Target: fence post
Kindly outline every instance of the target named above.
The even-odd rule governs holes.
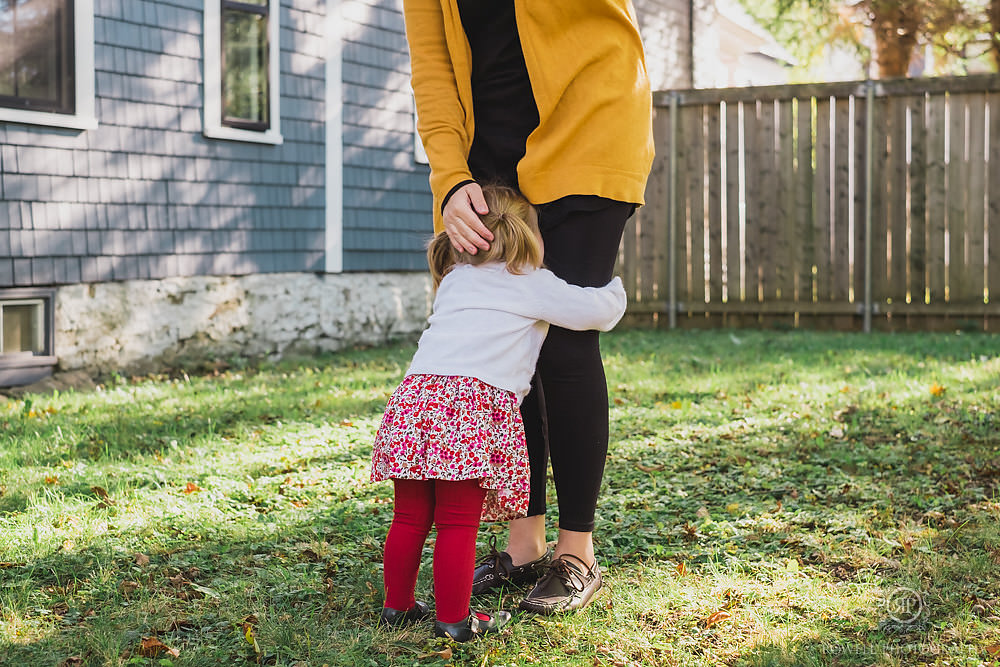
[[[870,78],[866,83],[866,146],[865,169],[864,234],[864,292],[863,329],[864,333],[870,333],[872,321],[872,255],[873,173],[874,129],[874,102],[875,84]]]
[[[679,93],[675,92],[670,97],[670,118],[669,187],[667,224],[667,244],[668,323],[669,329],[675,329],[677,325],[676,260],[677,172],[677,156]]]

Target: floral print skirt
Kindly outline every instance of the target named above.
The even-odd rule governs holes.
[[[483,521],[505,521],[526,515],[529,495],[529,465],[523,425],[515,395],[472,377],[417,374],[406,376],[389,400],[373,446],[371,479],[375,482],[391,479],[439,479],[452,481],[478,479],[487,493],[482,515]]]

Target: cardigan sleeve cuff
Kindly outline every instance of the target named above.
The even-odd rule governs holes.
[[[472,179],[467,179],[462,181],[461,181],[451,188],[448,192],[444,197],[441,204],[441,209],[442,215],[446,205],[454,193],[466,185],[477,182]]]

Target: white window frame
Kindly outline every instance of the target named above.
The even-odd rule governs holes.
[[[326,131],[325,162],[325,272],[330,273],[343,273],[343,103],[342,58],[343,41],[342,28],[342,8],[340,0],[327,0],[325,29],[328,49],[326,55],[325,78],[325,127]]]
[[[94,18],[93,0],[75,0],[73,9],[74,23],[74,49],[75,113],[69,114],[0,107],[0,122],[10,122],[72,129],[89,130],[96,129],[98,125],[95,102]]]
[[[270,125],[267,130],[261,131],[230,127],[222,124],[221,23],[220,0],[205,0],[204,9],[203,60],[204,98],[203,111],[203,135],[210,138],[277,145],[284,143],[280,128],[280,0],[268,0],[269,113]]]

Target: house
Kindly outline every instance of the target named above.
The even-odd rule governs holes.
[[[105,371],[167,363],[181,356],[275,355],[322,351],[416,334],[422,329],[431,297],[422,248],[430,233],[431,198],[415,132],[401,0],[27,0],[0,5],[0,213],[0,385],[23,384],[60,368]],[[693,0],[636,0],[654,88],[689,87],[693,82],[697,19]]]

